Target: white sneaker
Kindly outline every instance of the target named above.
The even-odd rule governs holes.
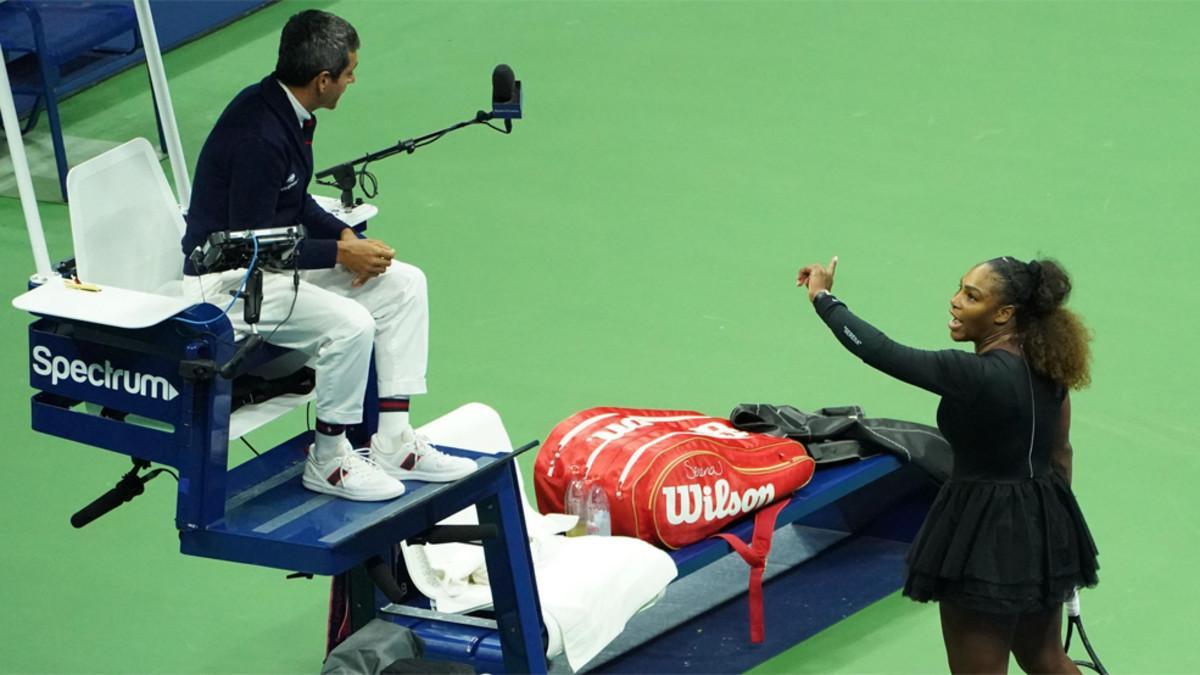
[[[427,438],[407,428],[397,436],[387,437],[377,433],[371,439],[371,458],[390,476],[399,480],[418,480],[434,482],[450,482],[464,477],[476,470],[476,463],[470,459],[449,455],[436,449]]]
[[[403,484],[383,471],[377,464],[355,450],[347,440],[343,440],[337,456],[325,462],[318,462],[315,458],[314,448],[310,445],[301,483],[308,489],[355,501],[381,501],[393,499],[404,493],[405,489]]]

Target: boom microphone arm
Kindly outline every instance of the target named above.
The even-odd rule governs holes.
[[[506,130],[488,124],[493,118],[493,114],[480,110],[473,119],[463,121],[446,128],[415,138],[401,141],[390,147],[364,155],[355,159],[323,170],[315,174],[314,178],[319,184],[338,187],[342,191],[341,200],[343,207],[350,208],[354,206],[353,190],[358,182],[359,171],[355,167],[365,167],[366,164],[398,154],[411,154],[418,148],[429,144],[454,131],[477,124],[485,124],[502,133],[511,133],[511,126]]]
[[[364,180],[368,178],[375,184],[375,178],[366,171],[366,165],[371,162],[401,153],[411,154],[418,148],[431,143],[453,131],[477,124],[484,124],[501,133],[509,134],[512,130],[512,120],[521,118],[523,98],[520,80],[516,80],[512,70],[507,64],[498,64],[492,72],[492,112],[478,111],[473,118],[416,138],[401,141],[392,146],[326,169],[314,174],[318,184],[337,187],[341,190],[341,203],[344,208],[349,209],[356,205],[352,192],[358,183],[368,198],[375,196],[365,188]],[[490,123],[494,120],[504,120],[503,129]]]

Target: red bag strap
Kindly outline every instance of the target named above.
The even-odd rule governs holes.
[[[778,515],[790,502],[790,498],[777,502],[756,512],[750,546],[731,533],[719,533],[712,536],[725,540],[751,567],[748,593],[751,643],[762,643],[764,636],[764,622],[762,588],[762,580],[775,529],[775,525]]]
[[[332,576],[329,609],[329,616],[327,624],[327,633],[326,656],[351,635],[349,573],[343,573]]]

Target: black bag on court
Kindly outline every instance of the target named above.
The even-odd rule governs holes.
[[[731,411],[730,418],[731,425],[740,430],[790,438],[803,443],[818,466],[868,457],[883,452],[888,452],[921,468],[940,484],[951,476],[953,459],[950,445],[936,428],[912,422],[883,418],[867,418],[860,406],[826,407],[812,414],[788,405],[754,404],[740,404]]]

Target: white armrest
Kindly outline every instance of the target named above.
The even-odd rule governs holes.
[[[32,313],[128,329],[144,328],[155,325],[172,317],[195,303],[187,298],[155,294],[109,286],[100,286],[100,291],[85,291],[67,287],[63,279],[52,277],[48,282],[13,299],[12,304],[18,309]]]
[[[378,208],[371,204],[360,204],[347,209],[342,206],[340,199],[327,196],[312,194],[314,201],[321,207],[348,225],[353,227],[365,222],[378,214]]]

